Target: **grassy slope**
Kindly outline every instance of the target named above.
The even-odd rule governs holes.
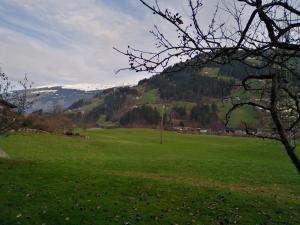
[[[144,93],[143,100],[143,104],[155,104],[159,102],[160,98],[159,99],[159,94],[157,89],[155,89],[145,92]]]
[[[103,99],[101,99],[95,98],[91,103],[86,105],[82,108],[85,112],[89,112],[93,110],[94,108],[98,107],[103,104]]]
[[[159,145],[159,133],[153,130],[137,129],[89,130],[90,139],[74,138],[44,135],[18,135],[0,139],[0,147],[7,150],[15,161],[0,161],[0,225],[21,224],[54,224],[99,224],[103,225],[122,224],[234,224],[300,224],[300,179],[279,145],[271,142],[246,138],[219,137],[182,135],[174,133],[165,133],[165,145]]]
[[[253,109],[254,108],[249,106],[246,106],[239,108],[234,111],[231,116],[231,118],[229,122],[229,127],[235,128],[240,127],[242,123],[241,124],[242,121],[248,123],[246,124],[255,125],[257,122],[257,116],[258,118],[257,112]],[[219,112],[218,114],[220,119],[221,117],[222,121],[224,121],[227,113],[230,109],[232,106],[231,104],[227,103],[224,104],[224,107],[221,102],[217,102]]]
[[[216,67],[204,67],[201,72],[203,72],[200,74],[204,74],[202,75],[207,76],[219,79],[226,80],[233,80],[233,78],[226,76],[221,75],[219,72],[220,69]]]

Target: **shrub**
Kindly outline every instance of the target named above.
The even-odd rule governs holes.
[[[25,120],[23,122],[23,126],[27,128],[36,129],[44,131],[51,133],[56,133],[63,134],[66,132],[72,132],[72,131],[75,127],[74,123],[68,118],[62,114],[46,114],[42,115],[32,114],[28,116],[27,116]]]

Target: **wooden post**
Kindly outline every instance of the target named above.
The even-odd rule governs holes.
[[[164,124],[163,126],[164,122],[164,113],[165,105],[163,105],[162,110],[162,114],[160,128],[160,144],[163,144],[163,132]]]

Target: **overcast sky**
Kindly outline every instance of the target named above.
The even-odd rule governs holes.
[[[26,73],[30,80],[34,82],[35,86],[54,85],[82,85],[86,84],[99,86],[112,85],[132,84],[149,75],[144,73],[140,74],[133,72],[125,72],[115,75],[114,71],[127,65],[127,58],[115,52],[112,47],[124,49],[129,45],[149,49],[153,48],[154,42],[149,32],[156,22],[168,32],[168,26],[162,23],[151,13],[141,5],[138,0],[0,0],[0,67],[11,79],[21,79]],[[186,3],[184,0],[161,0],[163,5],[180,10],[183,14],[187,13],[184,8]],[[203,13],[201,22],[206,24],[212,13],[216,0],[209,0],[209,6]]]

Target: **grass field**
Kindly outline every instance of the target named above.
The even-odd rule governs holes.
[[[57,225],[66,224],[79,225],[83,224],[90,225],[157,225],[228,224],[263,225],[267,224],[282,225],[300,225],[300,177],[279,145],[275,143],[251,138],[240,138],[187,135],[165,132],[165,144],[159,145],[159,132],[154,130],[137,129],[88,130],[89,139],[46,135],[14,135],[0,138],[0,145],[14,160],[0,160],[0,225],[26,224],[31,225]]]

